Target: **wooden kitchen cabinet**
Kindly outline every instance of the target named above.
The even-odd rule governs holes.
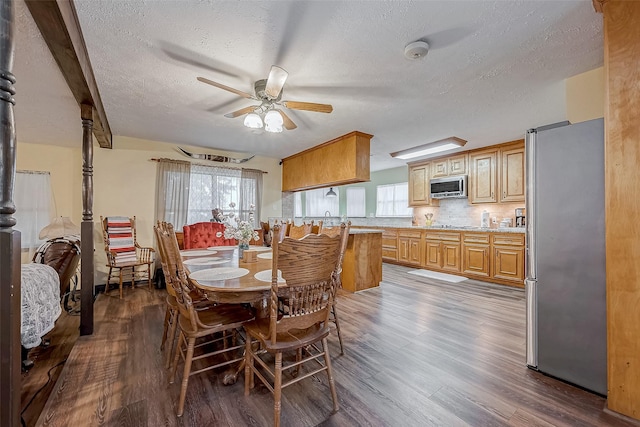
[[[437,205],[437,201],[430,198],[430,188],[429,184],[431,177],[431,163],[420,163],[422,164],[409,165],[409,206],[422,206]]]
[[[462,249],[462,273],[469,275],[478,276],[478,278],[486,278],[490,277],[490,256],[491,250],[489,233],[464,233]]]
[[[432,161],[432,178],[438,178],[450,176],[467,174],[467,167],[468,157],[467,153],[457,155],[435,160]]]
[[[501,187],[500,202],[525,202],[525,158],[524,141],[511,147],[503,147],[500,151],[501,163],[500,161],[501,174],[500,187]]]
[[[468,196],[469,202],[473,204],[482,203],[493,203],[498,201],[497,192],[498,187],[497,182],[498,175],[497,168],[498,148],[494,149],[471,152],[469,156],[469,160],[471,171],[469,179],[470,182]]]
[[[398,230],[398,261],[408,264],[416,265],[420,265],[422,260],[420,246],[421,248],[422,236],[422,231],[402,230]]]
[[[427,231],[425,242],[425,260],[423,265],[428,268],[451,272],[460,272],[461,268],[460,255],[460,232],[433,232]]]
[[[525,236],[522,234],[497,233],[492,236],[493,260],[492,278],[513,283],[523,287],[525,263],[525,251],[524,242]]]
[[[398,235],[397,230],[393,229],[384,229],[382,236],[382,255],[383,261],[391,261],[395,262],[398,261]]]

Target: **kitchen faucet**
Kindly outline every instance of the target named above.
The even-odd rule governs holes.
[[[327,219],[329,217],[331,217],[331,214],[329,210],[326,210],[324,214],[324,218]]]

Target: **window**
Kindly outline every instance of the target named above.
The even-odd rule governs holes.
[[[338,196],[326,196],[327,189],[321,189],[309,190],[305,192],[306,200],[306,217],[323,217],[328,210],[331,217],[332,216],[339,216],[339,188],[334,188],[334,191]]]
[[[192,165],[191,169],[187,223],[190,224],[209,221],[212,217],[213,208],[219,208],[226,214],[233,213],[241,219],[247,219],[250,211],[250,205],[257,206],[256,192],[252,191],[246,204],[240,203],[241,191],[241,184],[248,188],[256,188],[256,183],[252,179],[242,178],[240,170],[234,170]],[[232,203],[236,204],[233,208],[229,207]]]
[[[15,178],[15,198],[16,212],[14,216],[17,222],[15,228],[21,232],[21,245],[22,249],[33,248],[37,248],[43,241],[38,238],[40,230],[49,224],[54,216],[52,198],[52,193],[50,181],[50,174],[46,172],[18,171]]]
[[[408,182],[395,184],[383,185],[377,186],[376,216],[384,217],[412,216],[412,208],[408,207]]]
[[[364,187],[348,187],[346,190],[346,213],[348,218],[357,217],[366,217],[366,208],[365,197],[366,191]]]
[[[302,218],[303,214],[302,213],[302,194],[301,192],[297,192],[295,193],[294,194],[294,217],[298,218]]]

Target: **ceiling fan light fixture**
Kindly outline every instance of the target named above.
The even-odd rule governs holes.
[[[405,160],[425,156],[432,154],[455,149],[459,148],[465,145],[467,141],[456,137],[451,137],[432,142],[411,148],[392,153],[389,153],[392,157]]]
[[[283,131],[283,127],[282,124],[270,123],[265,123],[265,129],[267,132],[278,133],[282,132]]]
[[[266,113],[264,120],[265,124],[270,125],[276,127],[282,127],[283,123],[284,123],[282,115],[278,112],[274,110],[271,110]]]
[[[259,129],[263,127],[263,122],[259,115],[255,113],[250,113],[245,117],[244,124],[246,127],[254,129]]]

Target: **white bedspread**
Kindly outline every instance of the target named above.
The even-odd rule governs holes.
[[[61,307],[59,297],[60,292],[59,277],[54,268],[44,264],[30,263],[21,265],[21,343],[26,348],[32,348],[38,346],[41,342],[41,337],[53,329],[56,319],[61,315]]]

